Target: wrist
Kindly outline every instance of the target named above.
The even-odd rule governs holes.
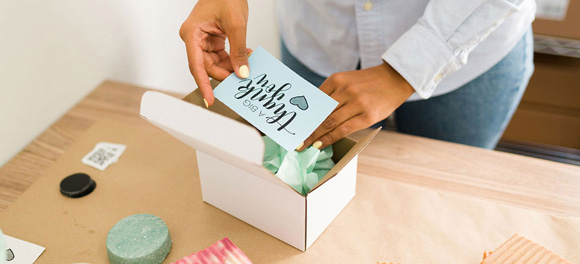
[[[388,81],[392,87],[397,88],[401,93],[401,95],[405,96],[405,100],[412,95],[415,91],[409,82],[398,72],[389,64],[386,62],[384,62],[380,65],[376,67],[380,67]]]

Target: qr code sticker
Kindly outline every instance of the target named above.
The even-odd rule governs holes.
[[[97,149],[97,151],[92,154],[88,159],[90,161],[100,166],[103,166],[106,162],[110,160],[116,155],[112,154],[114,153],[108,152],[104,149]]]
[[[85,164],[91,166],[100,170],[104,170],[113,163],[117,162],[119,158],[126,149],[126,145],[104,142],[96,144],[93,150],[86,155],[81,161]]]

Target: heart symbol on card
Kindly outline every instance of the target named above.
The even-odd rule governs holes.
[[[8,249],[6,253],[6,261],[12,261],[14,258],[15,257],[13,252],[12,249]]]
[[[306,96],[296,96],[294,97],[289,100],[290,104],[297,106],[299,109],[303,110],[307,110],[308,108],[308,103],[305,97]]]

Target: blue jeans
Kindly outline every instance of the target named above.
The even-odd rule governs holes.
[[[454,91],[424,100],[406,102],[395,111],[395,120],[399,132],[491,149],[495,147],[516,109],[526,88],[534,69],[533,60],[533,38],[531,28],[522,38],[508,55],[486,72]],[[282,42],[281,53],[283,63],[316,86],[320,86],[326,77],[318,75],[301,63],[290,53]]]

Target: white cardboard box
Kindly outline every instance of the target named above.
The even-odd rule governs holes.
[[[337,164],[306,196],[300,194],[262,166],[264,151],[264,143],[259,132],[221,102],[217,101],[209,110],[205,109],[201,94],[196,90],[182,100],[157,92],[145,92],[141,102],[141,116],[183,142],[196,149],[203,200],[208,203],[269,234],[303,251],[310,247],[355,195],[357,164],[358,153],[369,143],[379,130],[369,133],[360,143],[346,137],[333,145],[334,154],[333,159]]]

